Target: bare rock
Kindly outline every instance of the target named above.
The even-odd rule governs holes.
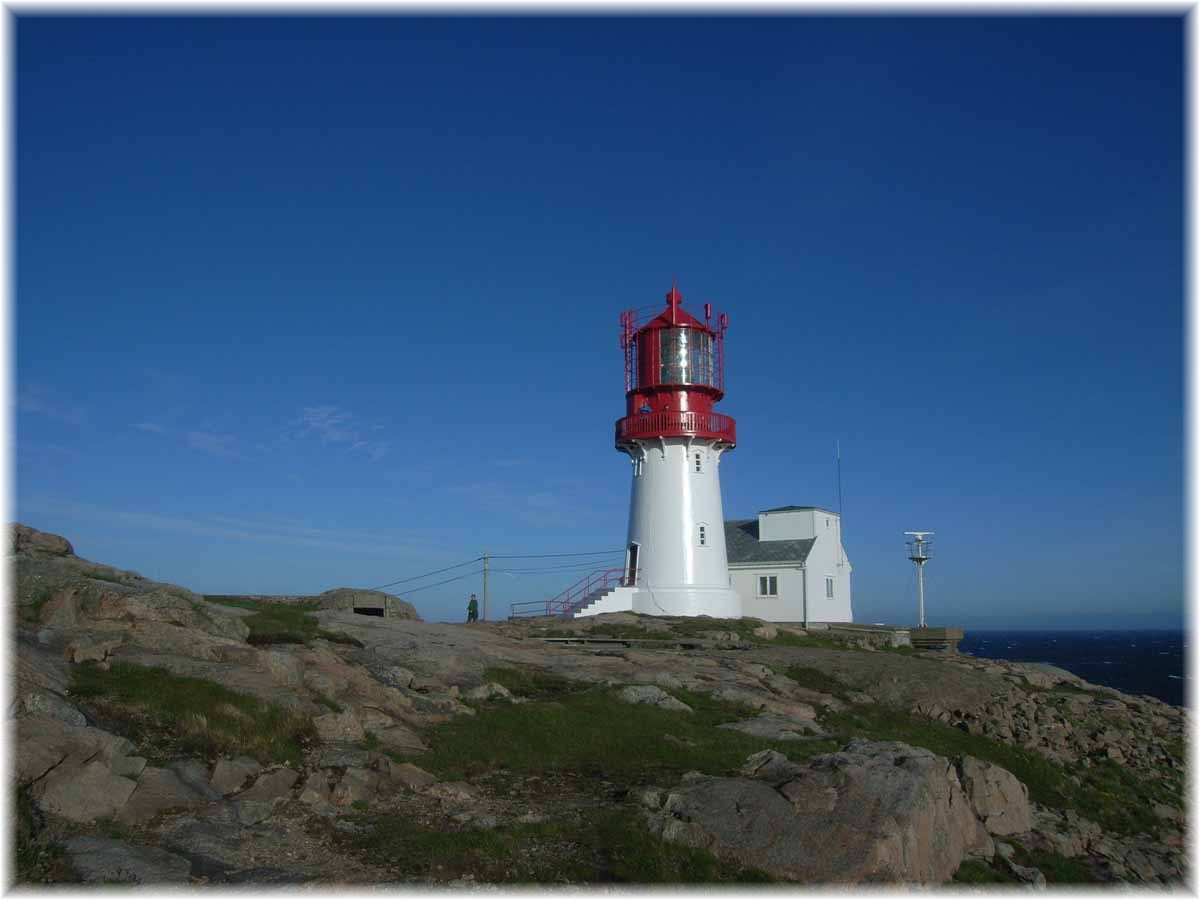
[[[397,725],[374,733],[380,745],[395,753],[406,755],[413,755],[423,753],[429,749],[416,732],[402,725]]]
[[[70,769],[72,760],[76,767],[97,757],[107,768],[113,759],[129,755],[135,747],[127,740],[94,727],[78,727],[55,718],[39,715],[29,715],[17,720],[17,744],[18,752],[14,754],[15,774],[20,785],[28,784],[42,777],[55,767],[65,763]]]
[[[117,821],[125,823],[138,823],[148,821],[163,811],[171,809],[191,809],[199,807],[210,801],[212,792],[201,790],[188,784],[175,771],[154,767],[146,767],[139,776],[136,787],[116,816]]]
[[[11,524],[11,553],[20,556],[44,556],[55,557],[74,556],[74,550],[69,541],[59,535],[41,531],[19,523]]]
[[[309,774],[301,788],[298,797],[301,802],[319,808],[331,804],[331,787],[328,776],[323,771],[316,771]]]
[[[125,841],[92,837],[76,837],[65,842],[64,847],[73,865],[85,882],[155,884],[188,882],[191,866],[187,859],[164,850],[132,844]]]
[[[289,653],[278,651],[260,651],[258,655],[259,663],[270,676],[275,684],[284,687],[297,688],[303,686],[304,674],[304,666],[300,659]]]
[[[430,773],[410,763],[391,763],[389,768],[391,780],[411,791],[418,792],[430,786],[436,782],[436,778]]]
[[[33,794],[35,801],[41,810],[75,822],[85,823],[112,816],[119,811],[134,792],[136,785],[132,779],[114,775],[105,763],[96,760],[79,767],[61,765],[35,786]]]
[[[719,725],[719,728],[738,731],[768,740],[788,741],[795,740],[802,740],[811,735],[821,735],[825,733],[813,720],[795,720],[773,715],[762,715],[755,718]]]
[[[366,768],[378,768],[379,764],[387,758],[375,751],[369,750],[349,742],[332,742],[321,747],[315,758],[315,767],[320,768],[343,768],[352,766]]]
[[[773,640],[778,636],[779,632],[778,628],[774,625],[770,623],[766,623],[754,629],[752,633],[755,636],[765,640]]]
[[[1010,772],[998,766],[970,756],[964,756],[956,762],[960,782],[975,812],[990,834],[1000,836],[1019,834],[1030,831],[1033,826],[1033,815],[1027,787]]]
[[[111,638],[99,637],[95,635],[82,635],[68,644],[64,652],[64,656],[67,662],[77,664],[90,661],[103,662],[124,642],[121,637]]]
[[[13,707],[13,716],[17,718],[24,716],[43,716],[55,719],[69,725],[82,727],[87,725],[86,717],[79,710],[57,694],[45,690],[33,689],[25,692],[16,697]]]
[[[198,759],[184,759],[173,761],[167,764],[166,768],[174,773],[186,784],[202,795],[208,800],[215,800],[220,798],[220,794],[211,787],[210,780],[210,775],[207,765]]]
[[[638,705],[649,705],[668,710],[686,712],[692,712],[691,708],[656,686],[652,685],[630,685],[622,690],[619,694],[620,699],[626,703]]]
[[[357,803],[368,803],[378,792],[380,784],[380,774],[369,769],[354,767],[349,767],[331,791],[331,801],[334,805],[344,807],[353,805]]]
[[[488,682],[465,692],[464,698],[470,700],[484,701],[495,700],[506,700],[511,701],[513,697],[512,693],[502,685],[494,682]]]
[[[292,787],[299,779],[299,773],[289,768],[276,768],[262,773],[251,787],[234,796],[233,800],[261,802],[282,799],[288,796]]]
[[[240,756],[234,759],[223,757],[218,760],[214,768],[210,782],[211,788],[220,795],[227,795],[242,789],[248,779],[262,771],[262,766],[255,760],[247,756]]]
[[[356,717],[347,711],[340,713],[331,713],[314,718],[313,722],[321,741],[342,741],[359,742],[365,739],[365,731]]]
[[[948,879],[968,854],[989,854],[993,844],[976,820],[949,759],[896,742],[853,741],[841,752],[817,757],[804,764],[788,763],[777,755],[758,754],[747,763],[747,769],[770,777],[717,778],[701,776],[672,790],[658,813],[648,813],[652,829],[667,840],[708,849],[719,857],[802,882],[908,882],[939,883]]]

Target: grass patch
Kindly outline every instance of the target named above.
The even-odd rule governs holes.
[[[861,737],[877,740],[895,740],[922,747],[944,756],[970,755],[996,764],[1011,772],[1029,788],[1031,800],[1058,809],[1073,809],[1109,830],[1123,834],[1156,833],[1160,824],[1152,811],[1155,803],[1164,802],[1180,805],[1172,783],[1146,781],[1127,769],[1108,762],[1072,769],[1081,781],[1078,785],[1069,778],[1067,770],[1036,752],[998,741],[938,722],[876,705],[857,705],[841,712],[829,713],[820,718],[822,725],[842,738]]]
[[[482,883],[532,884],[599,883],[654,884],[693,883],[759,883],[773,880],[763,873],[723,863],[707,852],[670,844],[651,835],[636,812],[626,809],[596,811],[576,821],[513,824],[493,829],[452,831],[422,827],[403,815],[383,814],[356,817],[356,823],[367,828],[360,834],[336,833],[335,843],[376,864],[385,861],[402,877],[443,881],[469,874]]]
[[[211,758],[223,753],[249,755],[261,763],[299,763],[302,744],[316,737],[311,719],[203,679],[175,675],[164,669],[117,662],[105,671],[92,662],[72,667],[71,693],[94,711],[105,725],[112,721],[114,728],[135,742],[146,756],[156,759],[195,754]]]
[[[535,774],[550,770],[566,770],[587,776],[628,779],[639,783],[654,777],[673,778],[690,769],[722,774],[742,764],[749,755],[770,746],[797,759],[836,749],[834,741],[770,742],[714,726],[753,714],[741,707],[682,690],[671,692],[694,709],[693,713],[670,711],[651,706],[626,704],[606,689],[592,689],[517,705],[484,706],[476,716],[458,718],[437,728],[430,736],[431,751],[413,762],[446,779],[460,779],[499,769]]]
[[[130,581],[124,577],[109,571],[94,569],[87,569],[82,572],[83,576],[90,579],[103,581],[127,587],[131,586]]]
[[[836,696],[840,696],[848,689],[840,680],[820,670],[810,667],[795,665],[786,669],[783,674],[804,688]]]
[[[483,673],[485,682],[494,682],[501,685],[515,695],[530,698],[544,698],[561,696],[581,689],[582,685],[544,670],[524,667],[490,667]]]
[[[1019,865],[1036,868],[1042,872],[1048,883],[1068,884],[1099,883],[1103,880],[1090,867],[1079,861],[1042,849],[1029,850],[1018,844],[1014,844],[1015,851],[1014,860]]]
[[[1018,881],[1009,873],[980,860],[967,860],[962,863],[951,879],[952,884],[1010,884]]]
[[[46,603],[54,596],[56,589],[49,585],[39,585],[33,592],[29,602],[18,606],[18,619],[24,622],[33,623],[39,622],[42,610]]]
[[[604,863],[599,879],[632,884],[655,884],[774,883],[776,879],[764,872],[740,867],[720,860],[707,851],[686,847],[661,840],[649,832],[640,816],[630,810],[621,810],[602,817],[595,826]]]
[[[223,605],[251,610],[255,613],[242,619],[249,629],[248,643],[258,646],[277,644],[307,644],[316,639],[362,647],[361,642],[349,636],[322,629],[317,619],[309,613],[321,608],[314,604],[283,604],[253,601],[221,595],[206,595],[205,600]]]
[[[16,884],[70,883],[81,881],[64,849],[48,832],[42,815],[29,795],[27,788],[21,788],[16,791],[14,798],[16,816],[14,869],[13,878]]]

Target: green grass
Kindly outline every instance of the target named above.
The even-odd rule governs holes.
[[[1019,844],[1014,844],[1015,849],[1014,860],[1018,865],[1036,868],[1042,872],[1049,884],[1068,884],[1098,883],[1104,881],[1084,863],[1046,850],[1039,849],[1029,850]]]
[[[1128,769],[1109,762],[1071,769],[1082,781],[1077,785],[1069,778],[1067,770],[1036,752],[970,733],[958,728],[877,705],[858,705],[841,712],[827,713],[819,719],[823,726],[841,738],[861,737],[878,740],[895,740],[922,747],[944,756],[971,755],[1007,769],[1028,787],[1031,800],[1058,809],[1073,809],[1109,830],[1124,834],[1156,833],[1160,825],[1152,810],[1155,802],[1180,804],[1174,783],[1143,779]]]
[[[97,569],[86,569],[82,571],[83,576],[95,580],[99,580],[127,587],[131,586],[128,579],[113,572]]]
[[[429,735],[430,752],[412,761],[445,779],[460,779],[499,769],[540,775],[547,770],[571,771],[588,776],[643,781],[651,777],[672,778],[692,769],[717,774],[739,767],[751,753],[771,746],[797,759],[837,749],[831,741],[780,742],[776,744],[713,726],[753,715],[749,710],[680,689],[671,693],[694,709],[692,713],[663,710],[653,706],[624,704],[611,690],[591,689],[518,705],[484,705],[476,716],[459,718],[438,727]]]
[[[804,688],[840,697],[848,687],[836,678],[818,669],[799,665],[795,665],[786,669],[783,674]]]
[[[856,645],[828,638],[819,638],[812,635],[798,635],[779,629],[775,638],[767,639],[755,635],[753,631],[763,625],[764,621],[754,618],[729,619],[698,617],[659,617],[669,625],[669,630],[650,630],[634,624],[597,624],[589,634],[598,637],[610,637],[619,639],[669,641],[682,638],[709,639],[707,632],[731,632],[738,640],[761,646],[797,647],[841,650],[860,649]],[[573,632],[552,629],[543,632],[544,636],[575,637],[582,636]]]
[[[311,719],[203,679],[178,676],[163,669],[118,662],[105,671],[92,662],[72,667],[71,693],[93,711],[101,721],[135,742],[146,757],[166,760],[176,755],[197,754],[212,758],[221,753],[249,755],[261,763],[299,763],[302,745],[316,737]]]
[[[692,883],[756,883],[772,881],[766,874],[723,863],[707,852],[673,845],[651,835],[639,815],[627,808],[596,811],[570,822],[516,823],[492,829],[447,830],[423,827],[402,814],[378,814],[355,817],[356,824],[367,827],[365,833],[334,833],[337,845],[375,864],[391,865],[400,877],[443,881],[467,875],[482,883],[532,884],[597,883],[655,884]]]
[[[16,815],[14,868],[13,879],[16,884],[70,883],[81,881],[64,848],[47,831],[43,817],[25,787],[16,791],[13,799]]]
[[[524,667],[490,667],[483,673],[485,682],[494,682],[501,685],[517,696],[532,698],[544,698],[561,696],[581,689],[581,684],[543,670]]]
[[[1010,884],[1018,882],[1011,874],[982,860],[967,860],[962,863],[951,879],[951,884]]]
[[[18,618],[22,621],[32,623],[40,621],[41,612],[46,603],[54,596],[56,589],[49,585],[42,585],[35,589],[29,603],[18,606]]]
[[[223,605],[251,610],[255,613],[242,619],[249,629],[248,643],[259,646],[285,643],[306,644],[318,638],[332,642],[353,645],[361,647],[361,643],[354,638],[320,628],[319,621],[309,613],[320,608],[313,604],[281,604],[246,600],[224,595],[206,595],[205,600]]]

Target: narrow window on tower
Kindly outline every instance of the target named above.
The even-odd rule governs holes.
[[[704,524],[698,524],[698,545],[703,547],[707,545],[707,526]]]
[[[827,576],[825,580],[826,582],[826,597],[832,599],[834,596],[834,578]]]
[[[702,453],[698,451],[693,454],[693,464],[695,473],[702,473]]]

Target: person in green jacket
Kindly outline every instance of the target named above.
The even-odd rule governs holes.
[[[478,604],[475,593],[471,593],[467,609],[467,622],[474,622],[478,620]]]

